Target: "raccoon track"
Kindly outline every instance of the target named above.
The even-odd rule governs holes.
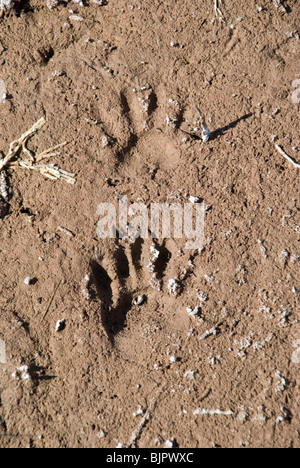
[[[158,155],[164,164],[168,159],[173,162],[179,160],[178,151],[169,133],[177,131],[183,120],[183,108],[179,102],[179,97],[177,93],[170,97],[167,97],[165,90],[158,95],[150,84],[141,85],[129,87],[120,91],[115,90],[113,86],[108,87],[107,101],[106,108],[102,107],[97,109],[95,105],[90,107],[90,121],[100,122],[101,126],[102,144],[105,157],[109,160],[114,159],[116,168],[119,172],[124,164],[130,164],[132,157],[142,149],[149,148],[148,140],[153,138],[154,131],[157,144],[153,149],[153,156]],[[161,148],[165,148],[166,158],[159,154]],[[163,132],[162,128],[166,128],[167,132]]]
[[[92,297],[100,301],[102,322],[110,341],[114,344],[115,336],[126,327],[126,316],[131,309],[138,306],[133,301],[139,296],[147,298],[159,291],[163,294],[170,295],[169,284],[169,271],[174,270],[174,263],[171,251],[166,247],[166,241],[159,244],[151,240],[146,240],[139,238],[133,241],[127,240],[111,241],[109,252],[104,257],[91,261],[90,266],[92,272],[87,289],[96,291]]]
[[[178,92],[170,93],[164,89],[155,90],[150,84],[128,85],[117,88],[110,82],[105,107],[89,109],[94,113],[89,117],[99,120],[104,137],[103,154],[109,163],[113,173],[121,180],[131,176],[132,170],[136,171],[140,161],[140,154],[144,154],[142,164],[146,161],[152,167],[166,169],[179,163],[181,154],[177,144],[182,138],[176,134],[183,120],[184,109],[181,104]],[[95,298],[101,302],[101,317],[103,326],[112,344],[115,344],[116,336],[126,328],[128,314],[144,304],[134,303],[137,297],[145,297],[145,302],[156,301],[158,294],[175,300],[184,290],[184,283],[189,274],[185,268],[182,272],[181,262],[175,262],[182,243],[170,239],[158,242],[152,238],[150,232],[150,239],[120,240],[106,240],[102,248],[103,255],[92,261],[90,266],[92,273],[88,289],[95,290]],[[155,180],[151,178],[153,187],[157,186]],[[153,178],[155,178],[154,170],[152,170]]]

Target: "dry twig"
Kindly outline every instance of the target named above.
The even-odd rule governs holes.
[[[280,0],[273,0],[273,5],[274,3],[275,8],[279,9],[281,12],[286,13],[288,12],[287,8],[284,6],[282,1]]]
[[[292,164],[297,168],[300,168],[300,164],[298,163],[289,156],[283,149],[283,148],[276,144],[275,147],[280,154]]]
[[[44,126],[46,122],[44,118],[41,118],[37,123],[32,126],[30,130],[29,130],[21,136],[18,140],[14,141],[10,144],[9,151],[7,155],[4,159],[0,161],[0,172],[11,162],[18,153],[20,150],[26,143],[28,139],[32,136],[40,129]]]
[[[220,21],[225,22],[224,19],[223,14],[219,6],[219,0],[214,0],[214,8],[216,16],[218,17]],[[220,0],[220,4],[223,6],[222,0]]]
[[[7,183],[6,176],[5,172],[3,170],[0,175],[0,194],[5,201],[8,201],[9,197],[9,188]]]
[[[6,168],[14,168],[19,167],[38,172],[48,179],[55,180],[61,179],[71,184],[75,184],[75,174],[61,169],[53,164],[43,165],[45,164],[36,164],[45,159],[60,155],[60,152],[57,152],[58,149],[67,145],[67,141],[48,149],[37,155],[30,151],[26,146],[29,139],[46,124],[46,120],[42,118],[37,122],[25,133],[17,140],[12,142],[9,148],[9,152],[5,158],[0,161],[0,173]],[[18,156],[16,155],[24,153],[29,158],[16,161],[12,161]]]

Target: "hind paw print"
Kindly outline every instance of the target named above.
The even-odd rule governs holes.
[[[83,294],[86,299],[98,299],[101,304],[102,323],[112,343],[114,342],[114,337],[126,327],[126,315],[132,308],[140,307],[150,299],[156,297],[158,293],[176,299],[184,290],[186,279],[192,274],[194,266],[190,257],[185,269],[180,268],[175,260],[180,256],[177,245],[171,241],[171,251],[167,247],[165,242],[159,243],[149,240],[139,238],[132,240],[122,240],[110,241],[110,248],[106,250],[105,256],[91,262],[91,274],[86,276]]]

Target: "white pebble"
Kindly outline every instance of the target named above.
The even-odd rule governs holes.
[[[191,196],[189,199],[189,200],[192,204],[196,204],[200,202],[202,200],[198,197]]]
[[[133,304],[138,306],[143,305],[146,299],[147,298],[143,295],[141,295],[137,296],[133,301]]]
[[[168,439],[165,443],[165,447],[164,445],[165,448],[170,448],[168,449],[174,448],[175,443],[175,439],[173,438],[169,440]]]
[[[55,331],[58,332],[62,331],[65,327],[65,319],[60,319],[62,320],[58,320],[56,324]]]
[[[170,357],[170,361],[171,363],[175,363],[179,360],[178,359],[175,355]]]
[[[188,314],[192,317],[195,317],[200,314],[201,310],[201,308],[199,307],[195,307],[197,308],[193,309],[190,307],[189,307],[186,309]]]

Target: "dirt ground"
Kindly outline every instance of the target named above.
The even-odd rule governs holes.
[[[5,198],[0,197],[0,343],[3,352],[0,367],[0,447],[94,447],[113,448],[123,445],[142,448],[183,447],[300,447],[299,389],[300,343],[299,310],[299,169],[276,150],[276,143],[299,164],[300,54],[299,0],[285,2],[225,0],[217,2],[220,11],[214,9],[215,0],[110,0],[104,5],[67,3],[50,10],[42,0],[20,2],[17,11],[6,12],[0,21],[0,111],[1,119],[0,150],[7,155],[10,145],[44,115],[48,123],[28,143],[28,149],[37,153],[64,141],[70,143],[49,161],[76,175],[76,184],[45,179],[42,174],[17,167],[5,170],[9,188]],[[137,240],[133,245],[124,240],[102,240],[97,237],[97,205],[106,202],[116,204],[119,195],[127,195],[129,203],[188,203],[191,196],[205,200],[205,244],[202,251],[185,250],[183,240]],[[196,106],[200,108],[213,133],[208,143],[183,131],[198,124]],[[154,270],[159,284],[153,284],[150,265],[154,247],[160,254]],[[176,293],[169,286],[170,279],[176,279],[178,286]],[[145,295],[143,304],[133,305],[135,297]],[[198,314],[193,317],[188,310],[198,307]]]

